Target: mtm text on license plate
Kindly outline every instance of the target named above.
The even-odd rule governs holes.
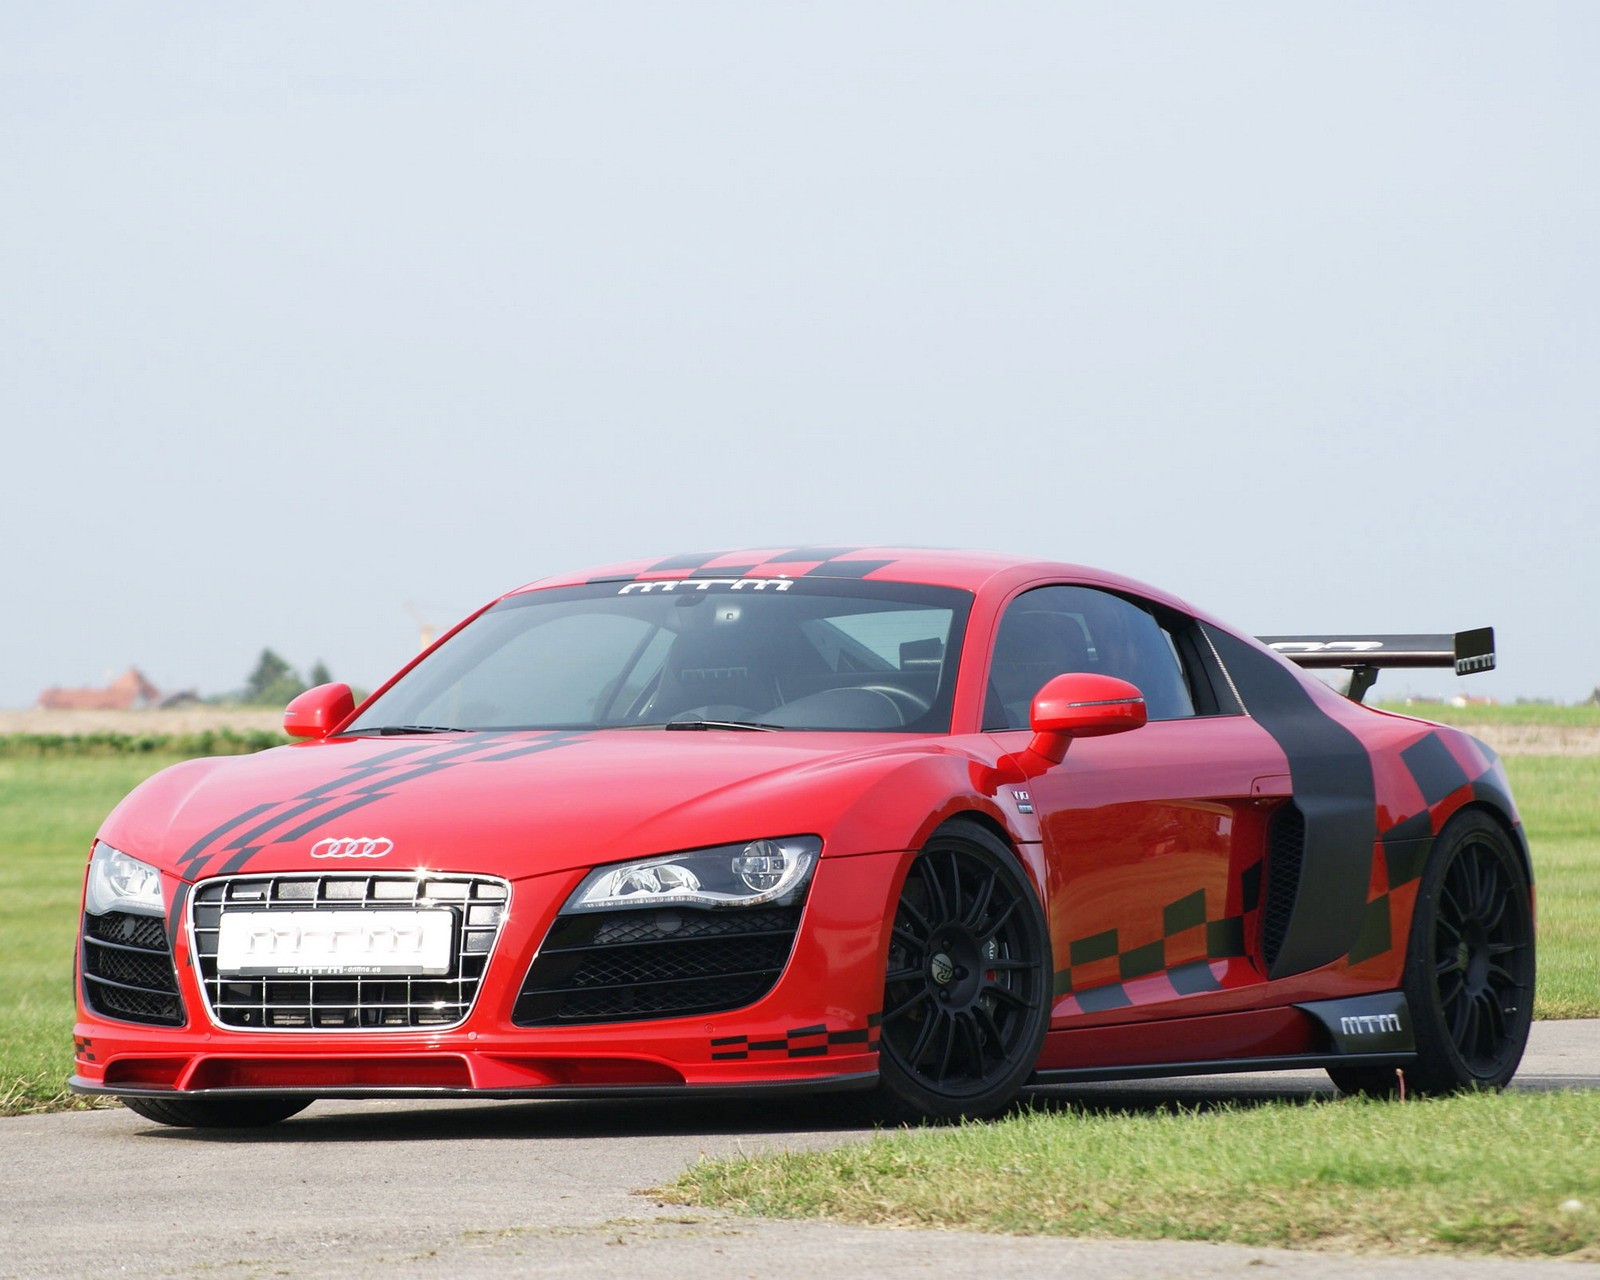
[[[234,911],[221,917],[217,956],[219,975],[241,977],[314,975],[383,976],[437,976],[450,972],[454,915],[446,910],[414,910],[357,911],[319,910],[311,911]]]

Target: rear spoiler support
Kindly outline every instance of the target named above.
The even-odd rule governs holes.
[[[1352,672],[1347,694],[1353,701],[1361,702],[1383,668],[1453,668],[1458,676],[1493,670],[1496,665],[1495,640],[1492,626],[1452,634],[1336,636],[1314,635],[1257,636],[1258,640],[1290,661],[1306,669],[1344,669]]]

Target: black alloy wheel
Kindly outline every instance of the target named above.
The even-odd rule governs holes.
[[[958,819],[939,829],[911,864],[896,911],[888,957],[880,1041],[880,1083],[875,1109],[880,1117],[894,1121],[984,1116],[1009,1104],[1034,1068],[1048,1024],[1052,977],[1048,933],[1038,897],[1009,847],[985,827]]]
[[[172,1127],[233,1129],[265,1127],[295,1115],[310,1105],[311,1099],[276,1097],[221,1099],[176,1099],[124,1096],[118,1099],[129,1109],[146,1119]]]
[[[1483,811],[1470,811],[1452,819],[1436,839],[1418,891],[1403,985],[1414,1025],[1418,1059],[1404,1071],[1407,1092],[1430,1094],[1503,1087],[1519,1064],[1531,1024],[1535,969],[1535,944],[1529,880],[1522,856],[1500,824]],[[1352,1068],[1329,1070],[1336,1084],[1345,1091],[1389,1095],[1399,1086],[1392,1070]]]

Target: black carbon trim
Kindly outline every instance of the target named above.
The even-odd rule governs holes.
[[[1274,979],[1320,967],[1346,955],[1362,930],[1376,838],[1376,791],[1371,760],[1359,738],[1319,707],[1296,673],[1257,648],[1220,629],[1202,624],[1251,715],[1276,740],[1288,760],[1294,797],[1305,818],[1305,845],[1294,901],[1281,946],[1267,976]]]

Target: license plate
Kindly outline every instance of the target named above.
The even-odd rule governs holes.
[[[450,972],[454,915],[450,911],[428,910],[347,911],[321,910],[313,911],[230,911],[221,917],[217,956],[220,977],[356,976],[437,976]]]

